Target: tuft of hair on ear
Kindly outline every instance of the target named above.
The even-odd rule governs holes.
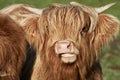
[[[26,38],[29,44],[34,47],[36,46],[36,44],[38,33],[38,26],[37,25],[38,17],[34,15],[30,15],[32,16],[27,16],[29,17],[21,21],[20,25],[21,25],[24,30],[26,34]]]
[[[98,49],[101,45],[102,46],[106,44],[112,40],[113,40],[113,37],[114,39],[117,35],[119,31],[119,27],[120,23],[118,19],[115,17],[109,14],[101,14],[97,15],[99,16],[98,22],[98,26],[97,24],[95,31],[94,32],[94,45],[97,45]]]

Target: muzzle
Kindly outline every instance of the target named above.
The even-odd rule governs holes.
[[[55,53],[60,56],[60,59],[65,63],[73,63],[77,60],[77,56],[79,52],[78,51],[76,47],[74,46],[73,42],[67,40],[63,40],[61,41],[57,41],[55,44]]]

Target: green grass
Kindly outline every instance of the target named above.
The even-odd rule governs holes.
[[[33,5],[38,8],[42,8],[47,7],[51,4],[54,3],[62,3],[64,4],[72,1],[76,1],[82,4],[88,5],[89,6],[98,7],[112,2],[116,2],[117,4],[111,8],[104,12],[107,13],[108,13],[113,15],[119,18],[120,20],[120,0],[0,0],[0,8],[2,8],[9,5],[19,3],[21,3]],[[103,69],[104,80],[120,80],[120,36],[119,34],[118,38],[109,45],[106,48],[105,46],[103,50],[102,48],[102,55],[101,53],[102,57],[101,62]]]
[[[120,57],[118,56],[107,54],[102,58],[102,60],[101,61],[103,69],[104,80],[120,80]]]

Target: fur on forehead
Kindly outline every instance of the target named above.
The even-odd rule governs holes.
[[[46,30],[49,30],[50,32],[53,31],[51,32],[57,31],[57,32],[61,30],[61,31],[65,30],[63,31],[73,31],[75,32],[82,31],[82,30],[85,26],[90,24],[90,16],[89,16],[90,14],[82,10],[79,6],[67,5],[61,5],[59,6],[52,6],[44,10],[39,21],[40,26],[46,28]],[[89,25],[88,28],[90,27]],[[45,31],[47,32],[49,31]]]

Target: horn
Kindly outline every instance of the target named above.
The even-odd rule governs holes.
[[[73,5],[80,6],[80,4],[76,2],[71,2],[68,4]]]
[[[36,14],[42,14],[43,9],[39,9],[32,7],[24,6],[24,8]]]
[[[111,3],[102,7],[98,8],[95,8],[95,9],[98,13],[102,13],[103,12],[109,8],[115,5],[117,3],[115,2],[113,3]]]
[[[54,8],[62,6],[62,4],[54,3],[51,5],[49,6],[52,7]]]

